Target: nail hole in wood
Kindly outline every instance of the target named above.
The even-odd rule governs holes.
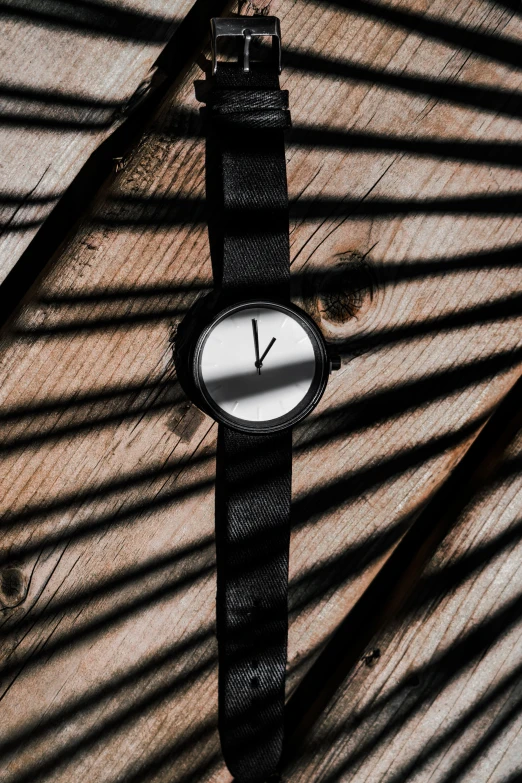
[[[376,648],[371,651],[364,656],[363,655],[363,660],[367,666],[371,668],[377,663],[381,656],[380,649]]]

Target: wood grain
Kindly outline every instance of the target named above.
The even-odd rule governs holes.
[[[2,161],[0,168],[0,284],[14,266],[38,230],[94,150],[115,130],[149,92],[156,74],[155,61],[179,23],[192,6],[191,0],[140,2],[136,0],[77,2],[70,0],[12,0],[1,4],[2,45],[0,51],[0,149]]]
[[[215,425],[183,399],[172,368],[170,340],[178,322],[198,295],[212,284],[204,214],[204,146],[192,82],[203,74],[195,64],[180,77],[127,164],[43,276],[2,344],[3,568],[2,683],[2,764],[6,783],[32,781],[228,781],[217,742],[214,610],[213,494]],[[289,691],[382,566],[418,512],[463,455],[488,416],[520,374],[522,281],[520,266],[520,71],[506,57],[521,45],[521,17],[511,9],[488,2],[404,3],[381,6],[277,0],[269,9],[281,18],[287,63],[282,82],[290,91],[294,127],[288,145],[294,299],[308,307],[343,355],[343,369],[332,379],[321,405],[294,437],[294,520],[291,548]],[[468,29],[475,49],[463,48]]]
[[[522,555],[522,432],[506,454],[499,471],[463,513],[426,568],[405,611],[384,632],[374,639],[323,715],[294,764],[286,771],[285,781],[386,781],[390,783],[409,781],[496,783],[518,780],[522,773],[521,752],[522,710],[520,668],[522,601],[520,591],[520,567]]]

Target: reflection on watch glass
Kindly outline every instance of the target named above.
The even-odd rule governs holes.
[[[316,362],[312,341],[308,333],[299,321],[286,311],[261,306],[238,310],[225,317],[212,327],[206,338],[201,354],[200,365],[201,380],[214,403],[228,414],[243,420],[254,421],[265,421],[286,415],[299,405],[309,390],[315,374]]]

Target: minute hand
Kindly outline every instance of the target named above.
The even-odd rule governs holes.
[[[257,320],[252,318],[253,335],[254,339],[255,353],[255,366],[259,375],[260,373],[261,361],[259,355],[259,342],[258,337]]]

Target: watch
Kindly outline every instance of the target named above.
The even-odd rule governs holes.
[[[197,97],[207,106],[203,109],[206,131],[206,182],[208,225],[215,291],[197,301],[178,329],[174,347],[178,379],[194,403],[218,422],[215,513],[217,580],[216,608],[219,676],[219,728],[221,745],[226,764],[238,783],[262,783],[278,771],[283,747],[288,618],[287,606],[292,456],[292,427],[313,411],[325,389],[330,371],[340,368],[339,357],[332,356],[316,323],[290,300],[289,224],[284,132],[290,125],[287,91],[280,90],[281,48],[279,21],[276,17],[237,17],[211,20],[212,69],[205,82],[195,84]],[[241,51],[237,61],[217,62],[220,38],[231,38]],[[252,57],[257,37],[271,37],[273,46]]]

